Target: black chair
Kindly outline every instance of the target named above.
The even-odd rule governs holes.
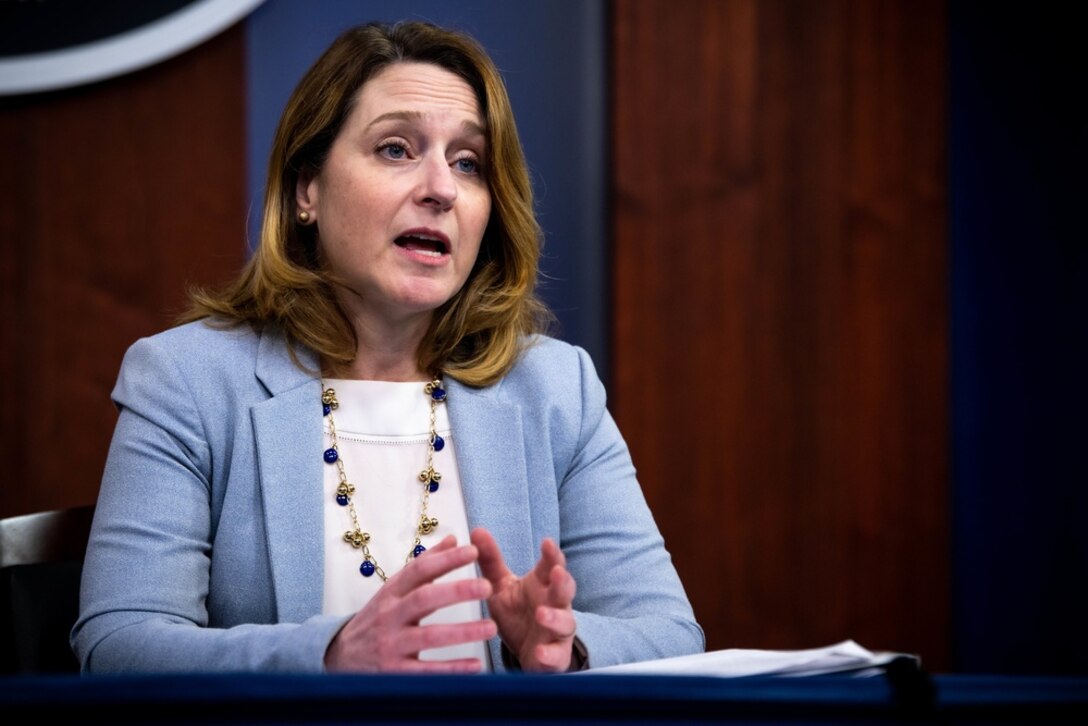
[[[81,569],[94,510],[93,504],[69,509],[18,516],[0,520],[0,674],[65,673],[79,672],[78,663],[69,646],[68,635],[77,617]]]

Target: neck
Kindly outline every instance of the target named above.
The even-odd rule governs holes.
[[[376,316],[352,315],[358,345],[354,362],[345,370],[334,371],[337,377],[361,380],[388,381],[398,382],[430,380],[428,372],[420,369],[418,362],[418,349],[430,323],[431,312],[408,316],[393,320]]]

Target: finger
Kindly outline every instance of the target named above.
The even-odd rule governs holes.
[[[406,659],[401,665],[393,670],[405,673],[430,673],[445,674],[478,673],[483,670],[483,664],[480,659],[472,658],[444,660],[434,660]]]
[[[565,567],[566,563],[566,558],[560,547],[552,538],[548,537],[543,540],[541,546],[542,557],[549,559],[555,564],[561,565]]]
[[[437,543],[430,547],[424,554],[441,552],[441,551],[453,549],[457,544],[456,536],[453,534],[449,534]],[[424,555],[420,555],[421,558]]]
[[[484,619],[461,623],[425,625],[407,628],[400,638],[405,654],[416,655],[423,651],[455,645],[485,641],[497,635],[497,626],[493,620]]]
[[[403,596],[422,585],[431,582],[440,577],[475,561],[478,556],[478,549],[474,545],[454,546],[455,540],[451,535],[417,558],[390,579],[383,589],[394,595]]]
[[[570,641],[565,640],[548,643],[538,644],[532,652],[537,664],[534,670],[558,672],[568,670],[571,664],[572,654],[572,645]]]
[[[393,620],[402,624],[416,623],[436,611],[458,603],[485,600],[492,594],[493,589],[491,583],[482,577],[448,582],[424,584],[409,593],[399,601],[391,604]]]
[[[570,572],[560,565],[553,567],[549,577],[548,588],[546,595],[547,604],[557,608],[568,608],[572,605],[576,590],[576,582]]]
[[[539,606],[534,613],[536,624],[553,640],[560,640],[572,638],[576,634],[577,624],[573,613],[570,609],[552,608],[545,606]]]
[[[540,584],[546,587],[549,583],[551,572],[555,566],[565,567],[565,557],[552,538],[545,538],[541,545],[541,557],[534,568],[533,572],[534,576]]]
[[[489,532],[483,528],[475,528],[470,534],[470,539],[479,552],[478,562],[481,574],[495,585],[496,589],[506,578],[514,576],[505,563],[497,543]]]

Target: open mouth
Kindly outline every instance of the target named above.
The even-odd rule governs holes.
[[[398,246],[404,249],[426,255],[436,257],[448,254],[449,250],[447,242],[437,236],[419,233],[410,233],[396,238],[394,242]]]

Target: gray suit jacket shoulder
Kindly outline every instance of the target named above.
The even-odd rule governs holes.
[[[325,649],[346,618],[321,615],[323,571],[320,380],[295,364],[282,337],[273,330],[258,335],[247,328],[216,329],[201,321],[136,342],[127,353],[113,396],[120,413],[108,459],[84,570],[80,615],[71,639],[85,671],[322,671]],[[637,482],[627,449],[605,406],[604,391],[584,350],[547,338],[536,338],[502,382],[479,390],[447,380],[449,412],[470,527],[484,526],[494,534],[512,571],[525,572],[535,563],[543,537],[559,542],[578,585],[575,604],[578,632],[595,666],[695,652],[703,648],[702,635]],[[497,640],[490,644],[494,667],[502,669]],[[316,361],[300,351],[299,363],[316,372]]]

